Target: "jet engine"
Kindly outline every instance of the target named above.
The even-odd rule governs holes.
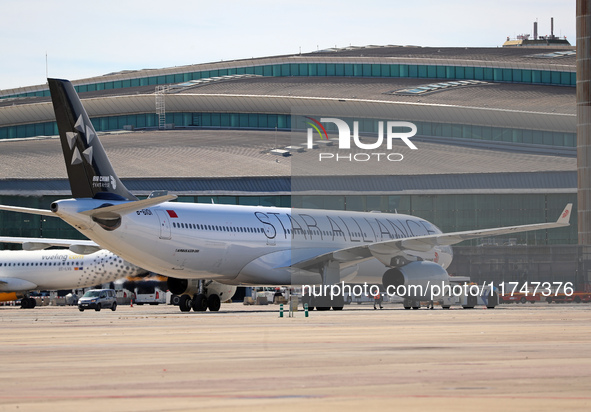
[[[416,261],[400,267],[388,269],[384,274],[382,280],[383,285],[389,295],[395,294],[408,299],[419,300],[433,300],[434,297],[441,297],[445,285],[449,285],[449,276],[446,270],[441,266],[435,263],[426,261]]]
[[[199,279],[181,279],[169,277],[168,276],[167,285],[170,292],[176,295],[189,294],[193,294],[198,292],[199,286]]]

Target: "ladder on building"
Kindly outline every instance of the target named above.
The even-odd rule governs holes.
[[[155,99],[156,113],[158,117],[158,127],[161,131],[166,128],[166,115],[165,100],[165,96],[168,91],[170,87],[167,85],[160,85],[155,87]]]

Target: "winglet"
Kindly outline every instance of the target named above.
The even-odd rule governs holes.
[[[563,225],[569,225],[571,215],[572,207],[572,203],[568,203],[558,219],[556,223]]]

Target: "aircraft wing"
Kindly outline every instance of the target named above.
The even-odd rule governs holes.
[[[356,264],[372,258],[376,258],[387,266],[395,266],[394,260],[408,252],[429,252],[436,246],[447,246],[456,244],[466,240],[498,235],[569,226],[572,204],[567,205],[556,222],[522,225],[497,228],[466,231],[403,238],[390,240],[346,248],[322,254],[310,259],[303,260],[292,264],[291,267],[309,270],[322,266],[325,262],[333,260],[337,261],[344,267]]]
[[[42,250],[53,246],[70,248],[74,253],[85,254],[92,253],[101,249],[99,245],[92,241],[88,240],[75,240],[61,239],[41,238],[19,237],[6,237],[0,236],[0,243],[13,243],[22,244],[23,250]]]

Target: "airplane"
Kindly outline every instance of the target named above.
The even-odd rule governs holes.
[[[146,270],[129,263],[107,250],[102,249],[94,242],[87,240],[78,240],[0,236],[0,243],[13,243],[22,244],[23,250],[12,251],[8,250],[0,251],[0,302],[11,301],[21,299],[21,308],[35,308],[36,300],[28,296],[28,292],[46,290],[77,289],[111,282],[123,278],[130,278],[147,274]],[[231,299],[236,291],[237,287],[208,280],[204,285],[204,292],[211,301],[210,295],[216,295],[225,300]],[[221,305],[208,307],[212,311],[218,311]],[[69,249],[43,250],[53,246]]]
[[[6,250],[0,251],[0,301],[11,301],[21,299],[21,308],[33,308],[37,305],[35,299],[29,296],[29,292],[45,290],[77,289],[96,285],[111,282],[124,277],[146,273],[146,271],[125,261],[107,250],[98,250],[88,254],[80,254],[67,249],[42,250],[51,246],[68,246],[74,242],[91,247],[94,242],[86,241],[72,241],[57,239],[43,239],[4,237],[0,237],[0,242],[21,243],[26,250]]]
[[[181,295],[180,311],[202,311],[219,304],[219,296],[204,294],[204,281],[208,279],[227,285],[319,285],[323,287],[362,280],[384,286],[424,286],[434,283],[449,284],[449,276],[446,270],[453,258],[451,246],[465,240],[535,230],[568,226],[573,204],[568,204],[556,222],[442,233],[434,224],[415,216],[400,214],[302,209],[172,202],[177,197],[157,190],[141,201],[127,189],[116,175],[92,124],[72,84],[68,80],[48,79],[54,109],[73,198],[55,201],[48,210],[0,205],[0,210],[5,210],[59,217],[100,246],[143,268],[169,277],[169,290]],[[344,296],[330,296],[329,300],[312,296],[309,305],[319,310],[342,309]],[[417,308],[417,301],[426,300],[426,290],[417,288],[405,295],[405,308]]]

